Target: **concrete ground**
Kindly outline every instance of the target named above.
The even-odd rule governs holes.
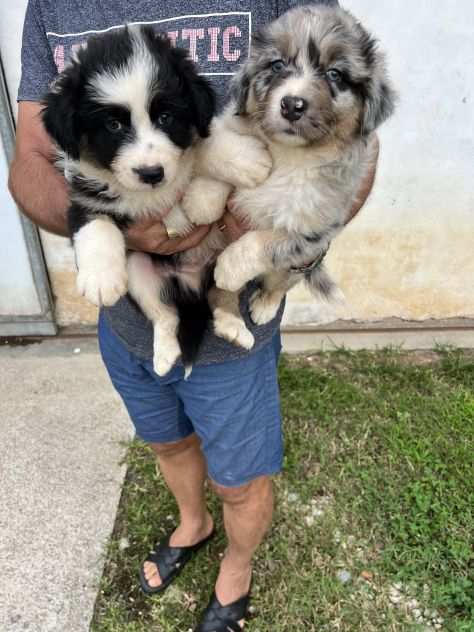
[[[102,571],[106,543],[113,526],[122,483],[125,472],[121,462],[125,452],[125,442],[131,437],[131,428],[121,402],[113,390],[98,355],[96,340],[50,341],[26,347],[0,347],[0,631],[5,632],[85,632],[89,630],[98,584]]]

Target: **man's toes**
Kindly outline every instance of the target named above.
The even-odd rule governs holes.
[[[149,584],[152,588],[155,588],[161,585],[161,579],[158,573],[155,573],[151,578],[147,580]]]
[[[161,585],[161,579],[158,572],[156,565],[150,562],[145,562],[144,567],[144,572],[145,578],[150,585],[150,586],[155,587]]]

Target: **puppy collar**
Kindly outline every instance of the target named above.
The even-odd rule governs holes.
[[[328,248],[319,255],[316,259],[309,263],[302,266],[296,267],[291,267],[290,270],[292,272],[301,273],[305,273],[310,272],[319,266],[323,261],[329,249],[329,245]]]

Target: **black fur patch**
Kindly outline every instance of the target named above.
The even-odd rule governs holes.
[[[90,210],[89,210],[78,204],[72,203],[69,209],[68,208],[67,218],[69,233],[71,238],[84,226],[90,221]]]
[[[101,217],[108,217],[124,232],[131,224],[131,220],[126,217],[116,215],[113,211],[107,212],[101,211],[96,213],[76,202],[73,202],[70,206],[67,213],[67,221],[69,233],[72,240],[76,233],[88,223],[94,219]]]
[[[318,69],[320,65],[320,52],[313,38],[310,37],[308,44],[308,54],[309,60],[314,69]]]
[[[106,184],[101,185],[95,181],[86,180],[86,178],[75,175],[72,180],[71,185],[74,191],[84,196],[93,200],[99,197],[102,202],[110,202],[111,204],[119,199],[119,196],[108,193],[110,187]]]
[[[304,235],[303,237],[307,242],[314,243],[321,241],[323,237],[320,233],[315,232],[308,235]]]
[[[182,355],[182,361],[185,366],[192,366],[197,356],[204,337],[212,320],[212,313],[207,298],[208,292],[213,282],[213,275],[214,267],[212,266],[203,271],[201,290],[197,292],[183,285],[178,277],[172,276],[167,282],[161,293],[161,299],[166,303],[174,305],[178,312],[179,322],[177,336]]]

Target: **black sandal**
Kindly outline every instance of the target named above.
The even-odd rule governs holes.
[[[247,619],[250,601],[250,593],[242,597],[238,600],[226,606],[222,606],[218,600],[216,594],[214,593],[208,606],[203,615],[201,622],[193,632],[242,632],[242,628],[239,623],[239,621]]]
[[[214,528],[209,536],[194,545],[186,547],[178,547],[170,546],[169,542],[172,534],[171,532],[162,543],[158,544],[155,551],[152,551],[145,561],[153,563],[157,566],[162,583],[158,586],[154,587],[150,586],[145,576],[143,563],[139,573],[141,587],[144,593],[148,595],[154,595],[162,592],[176,579],[193,555],[195,553],[211,540],[215,533]]]

